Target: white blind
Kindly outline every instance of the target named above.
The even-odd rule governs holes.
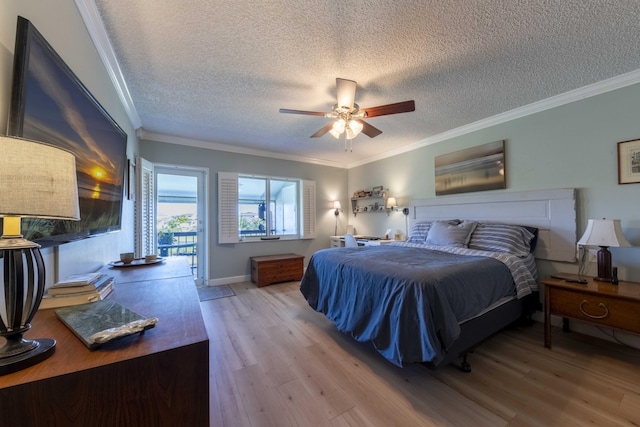
[[[155,203],[154,194],[155,190],[154,173],[154,167],[152,163],[138,156],[136,168],[136,186],[138,196],[135,202],[135,246],[134,250],[137,258],[156,253],[156,236],[155,213]]]
[[[238,174],[234,173],[218,172],[218,241],[220,244],[227,243],[239,243],[238,204]]]
[[[302,216],[301,239],[311,239],[316,237],[316,196],[315,181],[305,181],[302,182]]]

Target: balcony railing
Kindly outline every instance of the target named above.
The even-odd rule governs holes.
[[[194,230],[193,232],[184,232],[160,233],[158,239],[158,255],[162,257],[183,256],[189,257],[189,264],[194,275],[194,277],[197,277],[197,259],[196,255],[197,241],[197,234]]]

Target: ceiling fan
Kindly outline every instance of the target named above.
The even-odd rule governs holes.
[[[344,133],[345,139],[345,152],[346,150],[346,141],[351,140],[361,132],[372,138],[377,136],[383,132],[363,120],[365,118],[409,112],[415,111],[415,104],[414,100],[407,101],[361,109],[355,102],[356,82],[351,80],[336,78],[337,103],[333,107],[332,111],[328,113],[309,111],[285,109],[279,109],[280,113],[296,114],[320,116],[328,118],[335,119],[323,127],[311,136],[311,138],[317,138],[329,133],[337,139]]]

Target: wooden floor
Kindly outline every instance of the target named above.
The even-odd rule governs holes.
[[[217,426],[493,426],[595,426],[640,425],[640,351],[575,333],[564,333],[559,329],[553,329],[553,350],[543,348],[543,325],[510,328],[488,340],[471,355],[472,373],[463,373],[452,365],[434,372],[422,366],[399,368],[388,362],[367,344],[362,344],[337,331],[331,322],[308,306],[299,292],[297,281],[260,288],[249,282],[231,285],[237,296],[202,302],[201,304],[211,343],[211,426]]]

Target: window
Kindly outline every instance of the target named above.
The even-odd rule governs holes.
[[[219,243],[234,243],[247,241],[315,238],[315,182],[288,178],[261,177],[231,173],[218,172],[218,205]]]

